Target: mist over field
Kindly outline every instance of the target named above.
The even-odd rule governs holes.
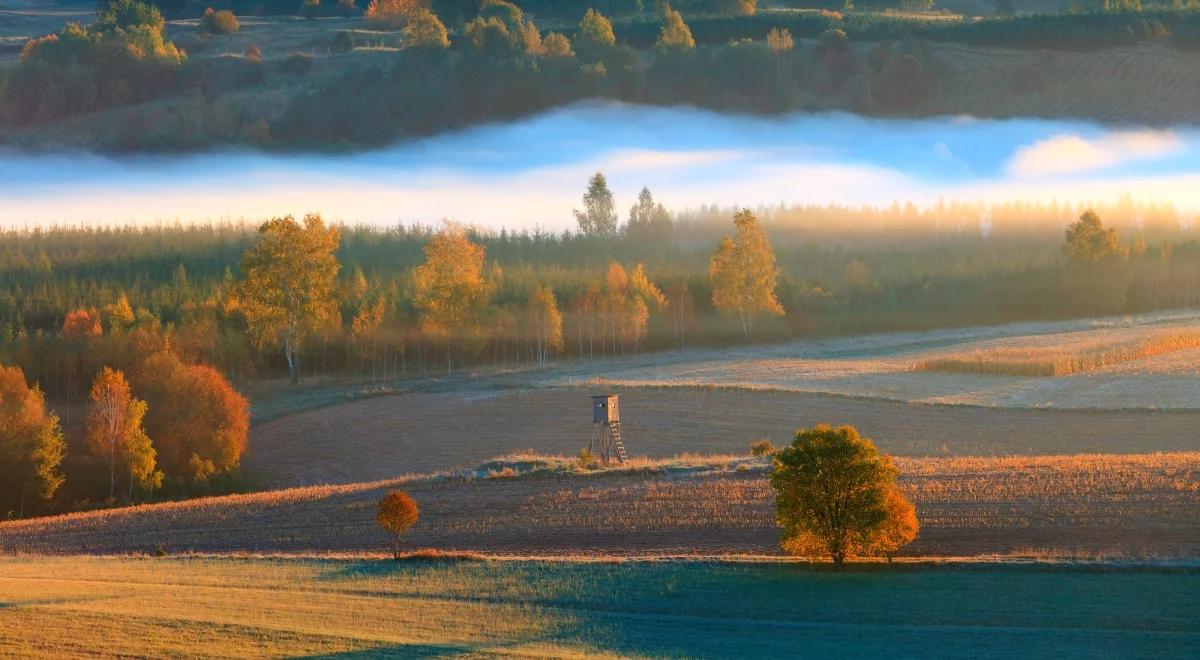
[[[711,204],[757,207],[779,204],[887,205],[894,202],[930,205],[940,200],[1110,203],[1123,196],[1173,205],[1187,213],[1200,207],[1200,131],[1194,128],[1156,129],[1102,126],[1093,122],[1027,119],[991,120],[957,117],[905,120],[876,119],[838,113],[756,118],[681,107],[658,108],[590,101],[511,123],[492,124],[373,151],[354,153],[287,153],[224,151],[185,155],[0,154],[0,225],[12,228],[51,225],[259,220],[276,215],[319,211],[332,220],[355,224],[436,223],[447,218],[486,228],[566,230],[574,225],[569,209],[578,205],[582,182],[596,171],[604,171],[620,207],[631,203],[644,185],[674,211]]]

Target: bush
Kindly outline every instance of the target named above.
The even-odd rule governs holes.
[[[423,8],[413,13],[402,32],[401,44],[403,48],[438,50],[448,48],[450,44],[445,27],[436,15]]]
[[[594,452],[585,447],[580,450],[578,457],[578,464],[581,469],[589,470],[598,467],[599,463],[599,459]]]
[[[281,73],[292,75],[300,75],[305,74],[311,71],[313,67],[313,60],[309,55],[302,53],[292,53],[281,62],[279,69]]]
[[[203,16],[202,23],[204,30],[210,34],[217,35],[226,35],[235,33],[239,31],[240,27],[239,21],[231,11],[227,10],[215,11],[210,7],[205,12]]]
[[[750,444],[751,455],[755,457],[763,457],[771,455],[775,452],[775,448],[770,440],[765,438],[753,440]]]
[[[321,7],[320,0],[302,0],[299,14],[307,20],[313,20],[321,15]]]

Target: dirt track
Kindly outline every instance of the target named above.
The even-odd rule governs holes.
[[[1200,450],[1200,411],[1079,411],[1002,409],[960,406],[938,406],[803,393],[693,388],[621,389],[624,438],[631,454],[661,457],[687,453],[743,453],[753,438],[768,437],[778,445],[788,441],[796,428],[822,423],[853,423],[887,452],[904,456],[935,456],[1103,453],[1134,453]],[[563,388],[452,393],[415,393],[375,398],[295,414],[252,428],[250,467],[268,472],[281,485],[360,482],[476,464],[491,457],[519,449],[574,454],[587,443],[591,431],[588,395],[596,390]]]

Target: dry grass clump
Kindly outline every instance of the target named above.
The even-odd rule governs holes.
[[[942,357],[928,358],[917,362],[913,367],[916,371],[1035,377],[1055,377],[1097,371],[1107,367],[1184,350],[1200,347],[1200,331],[1164,331],[1136,340],[1114,343],[1097,342],[1069,344],[1065,346],[1043,346],[1023,348],[998,348]]]

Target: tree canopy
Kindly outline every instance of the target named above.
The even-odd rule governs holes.
[[[471,241],[463,227],[449,225],[424,247],[425,262],[416,268],[414,274],[414,305],[421,311],[421,326],[428,334],[446,341],[447,371],[451,369],[451,352],[454,341],[470,339],[477,335],[494,287],[484,274],[485,248]]]
[[[838,566],[848,558],[864,554],[891,554],[916,537],[916,514],[896,487],[897,472],[888,457],[881,455],[871,441],[861,436],[853,426],[819,426],[798,431],[792,444],[775,453],[771,482],[776,494],[777,521],[784,530],[783,548],[794,555],[829,555]]]
[[[685,22],[681,14],[668,5],[664,5],[663,14],[663,22],[655,48],[657,52],[667,54],[679,54],[695,48],[695,43],[690,29]]]
[[[776,266],[774,250],[754,215],[746,208],[733,216],[737,232],[736,238],[723,237],[710,262],[709,277],[713,286],[712,301],[717,309],[738,315],[746,338],[751,336],[755,317],[764,312],[779,316],[785,312],[774,294],[779,270]]]
[[[63,483],[64,477],[60,467],[67,450],[57,415],[46,410],[44,394],[36,387],[29,387],[20,368],[0,365],[0,474],[5,475],[0,481],[0,517],[23,516],[28,502],[46,501],[53,497]]]
[[[581,232],[587,235],[610,236],[616,234],[618,217],[616,212],[614,199],[603,173],[597,171],[589,181],[587,189],[583,197],[583,210],[575,209],[574,214]]]
[[[400,540],[402,536],[419,519],[419,510],[417,505],[407,493],[401,490],[394,490],[387,493],[378,503],[376,519],[378,525],[393,536],[393,557],[398,560],[401,558],[400,549]]]
[[[232,302],[245,318],[250,336],[259,349],[282,347],[293,383],[300,380],[299,356],[305,339],[323,328],[340,323],[340,313],[335,299],[337,274],[340,268],[336,253],[341,235],[336,227],[326,227],[319,214],[305,215],[302,225],[289,216],[273,219],[260,226],[258,240],[244,255],[241,266],[243,277]]]

